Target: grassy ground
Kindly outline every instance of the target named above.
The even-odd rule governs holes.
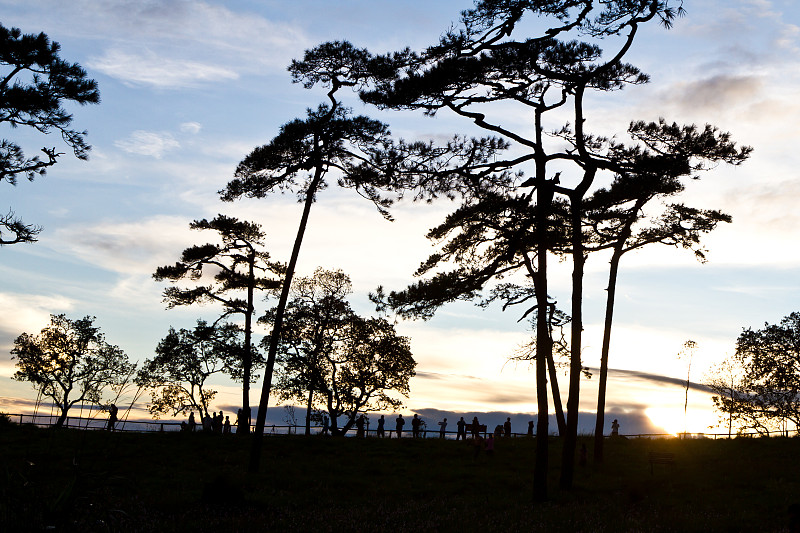
[[[261,472],[253,476],[243,473],[250,440],[198,434],[133,434],[39,429],[15,426],[0,428],[0,531],[416,531],[789,531],[791,505],[800,503],[800,439],[676,440],[615,439],[607,441],[604,465],[576,466],[575,485],[571,491],[558,491],[560,441],[551,439],[550,502],[532,504],[534,441],[522,438],[497,441],[495,454],[475,456],[471,447],[454,441],[395,439],[390,440],[288,436],[265,438]],[[656,464],[652,475],[646,454],[651,451],[675,453],[675,465]]]

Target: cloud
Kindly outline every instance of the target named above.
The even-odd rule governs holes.
[[[674,385],[682,387],[686,387],[686,380],[657,374],[633,370],[609,369],[609,375],[622,379],[633,379],[647,382],[663,384]],[[695,390],[705,392],[711,392],[711,389],[706,385],[689,381],[689,386],[690,390]],[[597,368],[588,368],[592,373],[599,376],[600,370]]]
[[[181,217],[156,215],[140,221],[84,225],[80,224],[67,225],[56,230],[45,242],[60,252],[113,272],[126,274],[151,275],[157,265],[173,261],[179,252],[195,237],[189,228],[189,220]]]
[[[152,52],[138,53],[127,52],[117,49],[107,50],[102,56],[91,58],[86,66],[100,71],[109,76],[120,80],[129,85],[149,85],[157,88],[180,89],[196,86],[200,83],[235,80],[240,77],[236,72],[228,68],[207,63],[185,59],[179,59],[160,56]]]
[[[719,74],[707,78],[685,82],[681,81],[669,88],[665,95],[672,95],[668,99],[678,108],[685,111],[695,111],[699,109],[704,109],[710,111],[719,111],[742,105],[751,105],[760,94],[764,82],[759,76],[727,74]]]
[[[186,133],[195,134],[199,133],[202,128],[201,124],[197,122],[188,122],[180,124],[180,131]]]
[[[0,341],[14,338],[23,332],[36,333],[48,324],[50,314],[72,310],[74,303],[69,299],[62,296],[48,296],[0,292],[0,309],[4,309],[4,317],[0,324]]]
[[[126,139],[115,141],[114,145],[126,152],[141,155],[153,157],[160,160],[166,152],[179,148],[181,144],[170,133],[164,132],[151,132],[140,130],[136,130]]]
[[[155,2],[126,0],[120,1],[101,1],[78,0],[74,2],[31,2],[28,24],[43,27],[52,35],[69,35],[107,43],[107,47],[81,63],[127,84],[145,85],[163,89],[173,89],[236,80],[244,73],[262,75],[266,72],[281,72],[290,60],[309,46],[310,40],[299,26],[291,22],[271,20],[272,11],[266,17],[251,11],[233,11],[224,6],[200,1],[167,0]],[[147,42],[147,50],[140,48],[143,42]]]

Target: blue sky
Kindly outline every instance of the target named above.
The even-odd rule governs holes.
[[[0,301],[5,315],[0,324],[0,409],[16,410],[15,398],[31,398],[31,388],[8,379],[14,370],[9,352],[16,335],[44,328],[50,313],[94,316],[109,340],[138,361],[148,357],[169,326],[190,327],[198,316],[214,317],[213,308],[165,310],[160,297],[164,286],[150,279],[156,267],[174,261],[182,249],[204,237],[187,229],[189,221],[222,213],[264,224],[270,254],[285,261],[301,209],[290,196],[223,204],[217,196],[243,155],[274,136],[279,126],[324,100],[324,93],[292,84],[285,67],[305,49],[325,40],[346,39],[375,52],[422,47],[438,39],[469,1],[318,1],[272,2],[0,0],[0,22],[28,33],[43,31],[62,45],[62,57],[80,63],[100,85],[101,105],[74,109],[76,129],[86,129],[93,148],[87,163],[66,156],[43,178],[3,188],[1,207],[45,228],[37,244],[0,249]],[[686,365],[676,357],[684,341],[694,339],[699,346],[692,369],[693,381],[731,352],[741,327],[758,327],[797,310],[799,249],[798,178],[800,16],[793,2],[758,0],[684,1],[687,14],[668,31],[656,25],[644,28],[628,59],[652,76],[651,84],[591,99],[588,127],[598,133],[622,133],[631,119],[713,123],[756,151],[741,168],[717,168],[690,185],[681,199],[691,206],[720,209],[732,215],[734,221],[706,238],[709,263],[700,266],[689,253],[664,247],[645,250],[622,260],[611,367],[634,371],[611,376],[609,407],[634,416],[650,408],[653,421],[667,427],[683,412],[683,388],[648,375],[685,378]],[[514,315],[460,304],[446,307],[430,322],[403,322],[397,328],[411,339],[419,370],[406,411],[436,409],[446,411],[531,413],[535,405],[533,378],[529,368],[505,364],[507,357],[528,334]],[[385,222],[362,198],[330,188],[315,206],[298,270],[308,275],[318,266],[343,269],[354,281],[356,309],[369,314],[366,293],[380,284],[399,290],[432,249],[423,234],[455,206],[398,204],[395,223]],[[389,122],[395,135],[409,139],[440,138],[471,130],[462,121],[442,113],[433,120],[413,113],[391,114],[364,108],[353,98],[354,109]],[[587,276],[585,364],[598,366],[607,257],[590,257]],[[692,390],[690,409],[697,414],[692,431],[704,431],[714,419],[708,394]],[[1,129],[2,136],[20,141],[29,153],[61,141],[20,130]],[[565,303],[569,297],[569,264],[555,267],[553,294]],[[597,378],[584,382],[582,410],[592,411]],[[221,382],[220,407],[236,405],[236,387]],[[521,122],[531,117],[510,114],[503,120]]]

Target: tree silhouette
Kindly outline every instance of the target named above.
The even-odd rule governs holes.
[[[213,272],[213,282],[189,288],[173,286],[164,289],[164,300],[170,309],[177,306],[210,303],[220,303],[224,311],[214,324],[232,315],[240,314],[244,316],[244,348],[242,352],[243,413],[250,420],[250,403],[249,396],[250,384],[256,379],[252,374],[253,368],[263,363],[259,353],[254,350],[252,340],[252,327],[255,291],[273,289],[280,286],[280,280],[265,276],[268,272],[279,276],[283,271],[282,266],[270,261],[269,254],[261,249],[265,235],[258,224],[219,214],[211,222],[205,219],[192,221],[190,229],[216,231],[221,238],[222,244],[208,243],[189,247],[182,252],[180,260],[173,265],[159,267],[153,276],[158,281],[166,280],[176,283],[185,280],[201,282],[205,273]],[[245,432],[249,431],[249,424],[238,429]],[[238,297],[244,291],[245,298]]]
[[[388,150],[391,145],[388,126],[364,116],[354,116],[337,101],[336,93],[342,86],[354,84],[340,82],[339,68],[343,61],[327,64],[324,71],[311,85],[320,79],[331,86],[328,96],[331,105],[322,104],[315,110],[308,109],[306,119],[296,119],[282,126],[278,135],[269,143],[253,150],[237,167],[235,177],[220,194],[223,200],[230,201],[243,196],[261,198],[278,191],[295,193],[304,205],[295,241],[282,284],[282,289],[276,309],[267,360],[249,467],[250,471],[257,471],[260,460],[261,442],[276,355],[283,325],[283,317],[299,254],[312,205],[318,193],[327,186],[325,179],[329,171],[336,171],[339,186],[352,189],[372,202],[386,218],[390,200],[381,196],[380,188],[388,185],[391,167],[387,165]],[[290,68],[296,82],[305,79],[302,62],[294,62]]]
[[[618,170],[607,143],[599,142],[585,132],[584,96],[590,91],[616,91],[627,85],[647,82],[647,75],[621,61],[632,45],[640,25],[656,18],[667,27],[682,10],[681,1],[615,1],[568,0],[545,2],[523,0],[477,0],[473,9],[462,12],[460,27],[451,29],[434,45],[417,55],[408,51],[362,60],[358,65],[376,65],[371,89],[360,92],[363,100],[385,109],[420,109],[431,116],[445,109],[500,137],[499,144],[514,145],[513,157],[471,166],[474,173],[460,172],[452,175],[474,189],[484,187],[479,178],[531,167],[533,176],[519,185],[535,188],[527,199],[536,205],[533,238],[536,244],[530,262],[538,312],[548,309],[548,255],[553,249],[550,234],[558,197],[568,200],[573,269],[570,377],[566,435],[563,442],[561,484],[565,489],[571,485],[577,435],[582,320],[583,238],[583,201],[599,173]],[[547,362],[552,356],[552,340],[547,320],[537,320],[536,372],[538,415],[536,463],[534,473],[534,499],[547,499],[548,433]],[[508,112],[498,112],[502,104],[518,104],[533,120],[521,126],[507,120]],[[522,22],[529,15],[548,19],[552,24],[533,38],[523,34],[534,26]],[[569,142],[566,149],[544,141],[550,131]],[[608,37],[619,46],[612,53],[604,53],[598,44]],[[575,170],[562,185],[560,175],[569,167]],[[552,129],[545,124],[550,116],[559,125]],[[563,121],[567,111],[572,117]]]
[[[240,331],[235,324],[209,324],[199,319],[193,330],[170,328],[168,334],[157,344],[155,357],[144,362],[137,375],[136,381],[139,386],[151,389],[151,402],[147,407],[154,417],[164,414],[177,415],[184,412],[196,410],[201,414],[206,413],[216,393],[206,385],[208,378],[214,374],[225,373],[238,380],[243,378]]]
[[[742,378],[742,371],[733,359],[729,358],[713,368],[705,383],[715,394],[711,397],[715,408],[724,416],[720,419],[727,422],[729,439],[732,435],[734,422],[739,422],[747,419],[747,414],[751,411],[744,400],[744,384]]]
[[[428,232],[427,237],[440,245],[439,250],[422,263],[414,276],[432,275],[413,284],[403,291],[392,291],[386,295],[380,286],[371,297],[381,311],[392,309],[402,317],[429,319],[441,305],[457,300],[477,300],[478,305],[486,306],[495,301],[501,301],[504,309],[523,307],[520,320],[530,317],[534,330],[540,315],[536,299],[536,279],[533,261],[536,249],[536,206],[530,205],[530,195],[499,188],[494,191],[477,192],[441,224]],[[553,330],[569,322],[566,316],[555,308],[555,302],[549,301],[544,315],[550,346],[556,345],[560,355],[569,354],[563,343],[553,341]],[[560,434],[566,430],[552,350],[545,354]],[[529,277],[529,284],[524,286],[510,283],[502,283],[493,288],[489,297],[482,298],[481,290],[490,280],[499,280],[519,273]],[[552,224],[548,233],[551,248],[565,248],[564,224]],[[520,358],[536,361],[536,343],[526,346]],[[456,269],[442,272],[441,267],[447,267],[456,264]]]
[[[15,341],[11,353],[16,362],[17,372],[11,377],[18,381],[29,381],[45,396],[50,398],[61,411],[55,427],[63,426],[70,408],[77,403],[87,401],[100,405],[105,387],[122,387],[135,366],[128,361],[128,357],[119,347],[108,344],[104,336],[93,323],[96,318],[88,316],[74,320],[61,314],[50,316],[50,325],[42,329],[39,336],[22,333]]]
[[[90,147],[85,141],[86,131],[81,132],[70,129],[73,117],[62,106],[66,101],[81,104],[99,103],[100,99],[96,81],[88,78],[86,73],[77,63],[71,64],[59,58],[60,44],[50,41],[45,33],[33,34],[24,34],[17,28],[7,28],[0,24],[0,122],[13,127],[24,126],[32,128],[44,134],[57,130],[78,159],[86,160]],[[15,185],[20,175],[32,181],[36,176],[44,175],[47,168],[55,164],[61,155],[56,148],[41,148],[44,158],[38,156],[28,157],[17,143],[3,138],[0,142],[0,180]],[[25,224],[10,212],[0,218],[0,245],[36,241],[36,235],[42,231],[40,227]]]
[[[321,400],[323,376],[323,361],[326,352],[332,351],[338,332],[352,312],[345,298],[353,291],[350,279],[341,271],[329,271],[318,268],[311,277],[301,277],[294,280],[284,318],[284,327],[277,355],[277,378],[275,387],[283,400],[306,399],[306,435],[310,434],[310,424],[313,407]],[[260,321],[270,325],[274,320],[275,309],[271,309]],[[266,337],[261,341],[268,347],[270,339]]]
[[[345,299],[352,291],[349,277],[342,272],[317,269],[311,277],[297,279],[292,291],[292,298],[287,305],[278,356],[279,369],[276,387],[284,399],[298,399],[307,401],[306,429],[308,434],[310,414],[313,407],[323,405],[330,416],[332,434],[345,434],[351,428],[360,412],[400,408],[403,402],[387,394],[392,391],[408,396],[409,380],[415,375],[414,368],[416,364],[410,352],[408,338],[397,336],[392,325],[382,318],[363,318],[354,313]],[[269,323],[276,311],[272,310],[263,318]],[[338,419],[343,416],[347,419],[340,429]]]
[[[591,237],[586,247],[588,251],[611,249],[599,382],[595,434],[594,457],[596,462],[602,462],[605,401],[610,343],[617,282],[620,260],[624,254],[654,243],[659,243],[693,250],[698,260],[705,261],[704,251],[699,245],[702,234],[712,231],[720,222],[730,222],[730,216],[715,210],[701,210],[678,204],[667,204],[659,215],[645,215],[645,208],[652,210],[652,204],[677,195],[685,190],[684,178],[699,179],[699,173],[721,162],[739,166],[751,153],[751,147],[737,147],[728,134],[708,125],[701,129],[694,125],[678,126],[662,119],[655,123],[633,122],[629,128],[630,136],[640,144],[628,146],[615,142],[610,144],[610,152],[616,155],[620,171],[608,187],[596,190],[584,203],[584,223],[589,229]]]
[[[734,359],[737,368],[741,370],[740,389],[732,392],[720,388],[713,389],[719,394],[727,397],[727,410],[744,422],[745,427],[764,433],[778,426],[785,433],[787,421],[800,428],[800,313],[794,311],[776,324],[765,323],[764,328],[756,330],[745,328],[737,340]]]

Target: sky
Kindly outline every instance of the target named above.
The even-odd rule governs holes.
[[[86,0],[0,0],[0,22],[28,33],[44,32],[61,46],[61,57],[84,67],[99,84],[102,103],[87,107],[67,107],[93,147],[87,162],[64,155],[43,179],[2,186],[1,207],[45,228],[37,243],[0,248],[0,411],[30,412],[34,389],[10,379],[15,367],[9,352],[19,333],[38,333],[53,315],[93,316],[109,342],[119,346],[135,361],[147,359],[170,326],[191,328],[197,318],[214,318],[213,307],[165,310],[161,294],[165,286],[151,279],[156,267],[174,262],[184,248],[211,238],[188,229],[192,220],[223,214],[263,224],[272,258],[287,261],[302,208],[291,195],[224,203],[218,197],[240,160],[254,148],[269,141],[283,124],[325,100],[324,91],[293,84],[285,67],[319,42],[345,39],[376,53],[432,45],[470,1],[299,0],[295,1]],[[625,257],[621,266],[611,352],[607,421],[620,418],[623,432],[717,432],[710,394],[699,385],[690,387],[687,412],[683,410],[688,361],[677,357],[685,340],[696,341],[689,380],[700,385],[714,366],[732,354],[741,329],[775,322],[797,309],[800,217],[797,139],[800,135],[800,14],[791,0],[685,0],[686,13],[669,31],[653,23],[643,28],[627,59],[652,77],[649,84],[589,99],[587,128],[602,133],[623,133],[629,121],[665,119],[682,123],[713,124],[755,150],[750,160],[737,169],[719,166],[688,185],[680,200],[694,207],[724,210],[734,220],[703,239],[709,262],[700,265],[689,251],[653,246]],[[401,321],[398,333],[409,336],[418,367],[403,414],[417,412],[433,420],[451,413],[484,413],[492,426],[510,415],[519,430],[537,409],[532,368],[507,362],[509,357],[531,335],[517,314],[459,303],[443,307],[430,322]],[[353,306],[362,314],[373,313],[365,295],[379,285],[398,290],[413,281],[412,272],[434,249],[423,235],[456,206],[446,201],[430,205],[401,202],[393,210],[394,222],[386,222],[362,197],[330,187],[314,206],[298,267],[299,275],[310,275],[316,267],[344,270],[354,282]],[[408,140],[443,139],[455,133],[475,133],[460,119],[440,112],[434,119],[417,113],[382,113],[348,97],[353,110],[388,122],[394,135]],[[608,256],[590,256],[586,273],[584,365],[599,367]],[[30,155],[43,146],[60,146],[59,138],[0,126],[0,135],[20,143]],[[592,431],[598,372],[581,383],[581,431]],[[551,294],[565,305],[569,300],[569,262],[554,265]],[[240,394],[235,384],[220,380],[217,408],[235,412]],[[516,125],[532,117],[510,113],[502,119]]]

